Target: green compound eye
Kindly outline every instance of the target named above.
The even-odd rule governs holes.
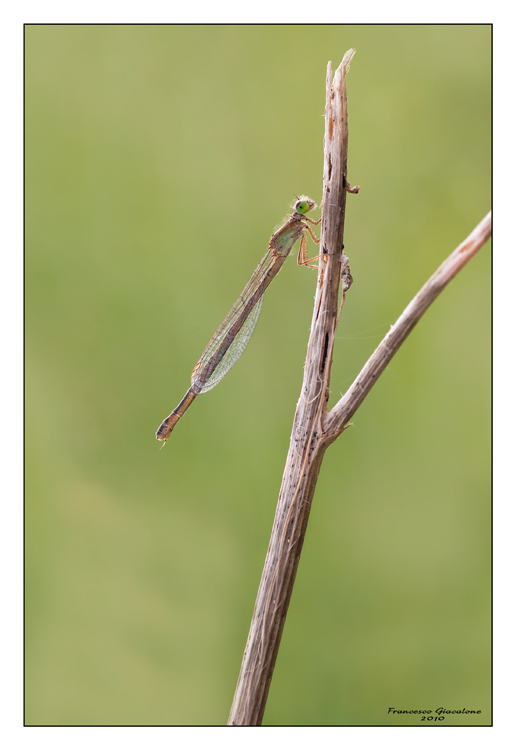
[[[300,200],[296,202],[295,206],[295,210],[297,213],[304,214],[308,212],[310,210],[310,206],[308,202],[304,200]]]

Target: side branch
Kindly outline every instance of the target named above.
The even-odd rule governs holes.
[[[347,392],[323,419],[323,438],[328,444],[334,441],[342,432],[392,358],[431,304],[454,277],[478,251],[491,235],[491,212],[489,212],[470,234],[451,254],[434,273],[408,305],[369,359]]]

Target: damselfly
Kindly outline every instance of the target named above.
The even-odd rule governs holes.
[[[267,252],[254,271],[243,291],[209,342],[192,372],[191,385],[181,402],[161,424],[156,433],[157,440],[166,441],[175,425],[196,397],[217,385],[240,357],[248,343],[256,325],[262,305],[264,292],[278,273],[296,241],[301,240],[297,264],[312,267],[310,263],[318,257],[306,259],[306,230],[315,243],[319,242],[307,222],[317,226],[320,222],[305,216],[317,206],[309,197],[301,196],[293,206],[294,211],[285,222],[271,237]]]

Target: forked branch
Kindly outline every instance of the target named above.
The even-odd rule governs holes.
[[[346,192],[359,192],[347,184],[347,147],[348,143],[346,77],[355,50],[348,50],[332,81],[332,63],[328,64],[326,84],[325,135],[321,243],[317,288],[301,393],[298,403],[271,537],[256,601],[247,642],[228,723],[235,725],[256,725],[261,724],[302,548],[316,482],[326,449],[341,433],[397,350],[434,299],[491,235],[490,213],[441,266],[411,302],[370,358],[346,394],[328,414],[327,407],[334,340],[339,316],[339,285],[342,279],[342,300],[351,282],[347,257],[342,253]]]

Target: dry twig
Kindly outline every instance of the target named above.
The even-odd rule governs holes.
[[[348,50],[333,79],[330,62],[327,70],[325,120],[325,155],[323,189],[321,245],[322,249],[312,323],[301,394],[297,407],[272,533],[256,601],[249,634],[228,723],[235,725],[257,725],[261,723],[294,582],[318,475],[326,449],[338,437],[398,349],[426,310],[446,285],[491,235],[491,218],[489,214],[433,275],[408,306],[372,355],[348,391],[328,414],[327,406],[334,339],[339,316],[339,284],[342,279],[343,298],[352,281],[347,257],[342,253],[346,192],[359,192],[347,184],[347,114],[346,75],[355,50]]]

